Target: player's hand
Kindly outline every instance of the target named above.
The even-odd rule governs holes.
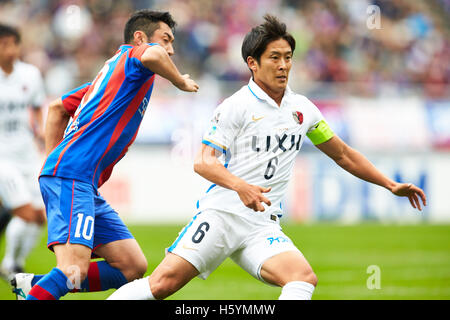
[[[420,198],[424,206],[426,206],[427,205],[426,196],[422,189],[416,186],[411,183],[398,183],[391,189],[392,193],[398,196],[403,196],[408,198],[413,208],[417,209],[421,212],[422,208],[419,199]]]
[[[261,211],[262,213],[265,209],[262,203],[266,203],[269,207],[271,204],[270,200],[263,195],[263,193],[267,193],[271,191],[271,188],[266,188],[258,186],[245,183],[240,186],[237,190],[239,197],[246,207],[252,209],[257,212]]]
[[[191,79],[189,74],[182,75],[183,82],[182,80],[179,84],[175,84],[179,89],[184,91],[191,92],[197,92],[199,88],[199,86],[195,81]]]

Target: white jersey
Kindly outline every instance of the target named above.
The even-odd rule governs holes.
[[[42,77],[39,70],[35,66],[19,61],[15,61],[12,74],[6,74],[0,67],[0,158],[3,160],[9,160],[19,167],[24,169],[30,165],[34,165],[39,160],[38,155],[37,148],[34,143],[32,130],[30,126],[30,117],[29,108],[36,108],[42,105],[45,97]]]
[[[203,143],[223,152],[222,156],[219,158],[232,174],[241,178],[249,184],[272,188],[270,192],[264,194],[272,203],[270,207],[263,203],[266,209],[264,213],[254,211],[244,205],[235,191],[216,185],[211,186],[197,204],[199,211],[213,209],[256,219],[262,215],[271,214],[282,215],[281,203],[286,191],[296,157],[307,134],[315,129],[324,118],[316,106],[306,97],[293,92],[287,86],[280,107],[251,79],[248,85],[243,87],[216,108],[209,131],[203,137]]]

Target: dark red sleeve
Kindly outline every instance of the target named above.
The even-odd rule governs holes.
[[[63,105],[66,110],[70,115],[72,117],[74,115],[84,96],[90,87],[92,83],[87,83],[65,94],[61,97]]]

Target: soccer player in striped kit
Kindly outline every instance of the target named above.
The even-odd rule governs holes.
[[[147,262],[140,247],[118,215],[100,195],[98,189],[108,180],[116,163],[121,160],[134,140],[150,99],[156,74],[166,78],[182,91],[197,92],[199,86],[187,75],[182,75],[172,61],[175,22],[168,12],[141,10],[133,14],[126,24],[124,34],[125,44],[121,46],[113,57],[108,60],[92,82],[75,89],[50,105],[45,132],[45,142],[48,155],[41,172],[39,181],[48,219],[48,247],[56,254],[57,266],[44,276],[18,275],[15,280],[17,295],[25,295],[29,288],[27,299],[32,300],[58,299],[70,291],[96,291],[117,288],[131,280],[141,277],[146,272]],[[92,253],[105,259],[98,262],[90,262]]]
[[[213,183],[198,203],[198,212],[180,233],[178,237],[168,249],[167,255],[149,277],[133,281],[120,288],[108,298],[112,300],[129,299],[164,299],[181,288],[196,276],[205,279],[228,257],[261,282],[282,288],[280,300],[310,300],[317,283],[317,278],[311,266],[297,247],[281,229],[279,218],[282,214],[281,202],[292,174],[292,167],[306,135],[316,147],[327,155],[346,171],[366,181],[386,188],[395,195],[408,197],[413,207],[421,209],[420,199],[426,204],[425,195],[421,189],[411,184],[394,182],[383,174],[358,152],[345,144],[329,127],[318,108],[306,97],[293,92],[287,85],[296,40],[286,31],[286,25],[280,22],[273,16],[265,15],[265,23],[255,27],[246,35],[242,47],[242,56],[252,74],[250,82],[228,98],[216,109],[208,131],[204,135],[201,149],[193,166],[197,173]]]

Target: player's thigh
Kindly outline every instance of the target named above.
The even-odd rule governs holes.
[[[233,236],[229,221],[220,213],[213,210],[209,210],[195,215],[191,221],[182,229],[174,243],[166,251],[178,255],[193,265],[198,270],[200,278],[205,279],[229,256],[234,249],[235,243],[238,239],[238,236]]]
[[[298,249],[292,242],[291,239],[284,234],[278,224],[274,224],[258,228],[250,232],[242,247],[231,255],[231,259],[235,262],[255,278],[263,282],[273,285],[281,285],[279,281],[275,281],[263,271],[263,266],[273,257],[283,254],[294,254],[298,256],[302,256],[301,252]],[[273,270],[274,274],[277,270]]]

